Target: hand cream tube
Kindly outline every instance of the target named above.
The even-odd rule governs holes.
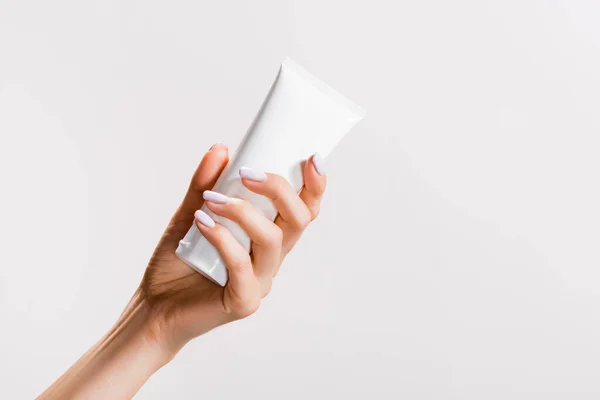
[[[239,169],[244,166],[255,170],[278,174],[286,178],[296,190],[300,191],[303,185],[302,162],[317,151],[324,159],[353,126],[365,116],[365,110],[345,98],[287,57],[281,65],[277,76],[263,104],[234,156],[221,174],[213,189],[228,196],[245,199],[261,210],[271,221],[277,217],[277,211],[269,199],[251,192],[240,182]],[[217,250],[202,236],[194,223],[179,244],[176,254],[191,267],[221,286],[225,286],[228,278],[226,267]],[[218,223],[229,229],[240,244],[250,251],[250,239],[236,223],[213,213],[204,205],[201,209],[207,213]]]

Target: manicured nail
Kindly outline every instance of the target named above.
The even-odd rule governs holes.
[[[208,190],[207,190],[203,192],[203,196],[204,200],[205,200],[219,204],[225,204],[230,202],[231,198],[220,193]]]
[[[222,148],[227,149],[227,147],[224,143],[218,142],[214,144],[209,148],[209,151],[212,150],[216,147],[224,147]]]
[[[213,219],[207,214],[201,210],[197,210],[194,215],[196,220],[197,220],[203,225],[207,227],[211,228],[215,226],[215,223]]]
[[[254,181],[261,182],[266,180],[267,176],[264,172],[256,171],[248,167],[241,167],[239,171],[239,173],[240,177]]]
[[[312,161],[315,168],[315,169],[320,176],[323,176],[325,172],[324,160],[323,159],[319,153],[315,153],[313,156]]]

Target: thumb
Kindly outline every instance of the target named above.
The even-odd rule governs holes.
[[[203,158],[195,172],[190,183],[188,190],[181,204],[175,213],[171,220],[163,238],[166,239],[165,245],[171,246],[175,249],[179,240],[183,237],[193,223],[194,219],[194,212],[202,206],[203,202],[202,195],[204,191],[212,188],[223,170],[229,161],[228,148],[224,144],[218,143],[210,148]]]

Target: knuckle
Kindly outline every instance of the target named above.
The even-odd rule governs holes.
[[[261,298],[256,296],[249,298],[244,300],[235,305],[234,309],[235,317],[239,319],[245,318],[253,314],[257,311],[260,306],[261,302]]]
[[[326,182],[324,181],[318,184],[316,188],[316,194],[320,197],[322,197],[324,194],[326,190]]]
[[[262,289],[262,298],[265,298],[270,292],[272,288],[272,280],[269,280],[263,284]]]
[[[222,244],[226,242],[228,240],[229,236],[229,232],[224,227],[220,225],[217,225],[213,228],[215,232],[214,237],[214,239],[217,243]]]
[[[275,193],[279,198],[286,191],[289,184],[286,179],[278,175],[274,175],[273,177],[274,181],[274,189]]]
[[[296,230],[303,230],[309,225],[312,220],[312,216],[309,210],[307,209],[306,209],[302,212],[300,212],[295,215],[293,220],[292,223],[292,227]]]
[[[313,221],[319,216],[320,212],[320,208],[319,206],[315,206],[310,209],[311,219],[311,221]]]
[[[236,200],[230,203],[230,211],[233,216],[237,218],[239,218],[239,216],[243,215],[249,204],[247,201],[240,199],[236,199]]]
[[[245,257],[239,257],[231,261],[231,263],[230,268],[235,271],[243,271],[249,268],[251,268],[251,261],[249,255]]]
[[[271,245],[274,247],[277,246],[281,245],[281,244],[283,240],[283,233],[282,229],[278,226],[274,224],[273,223],[273,228],[270,233],[269,233],[266,241]]]
[[[216,226],[211,229],[210,234],[211,238],[211,242],[213,242],[213,244],[218,244],[223,243],[226,239],[226,234],[220,225],[217,224]]]

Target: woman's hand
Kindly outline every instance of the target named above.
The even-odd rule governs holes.
[[[152,374],[166,363],[191,339],[215,327],[252,314],[266,295],[285,255],[290,251],[308,224],[317,216],[326,181],[320,157],[316,155],[310,158],[303,167],[305,186],[298,195],[284,178],[247,169],[241,171],[243,184],[252,191],[272,199],[279,213],[274,223],[267,219],[249,203],[209,191],[228,161],[227,147],[218,143],[205,155],[194,175],[186,196],[165,231],[150,261],[138,290],[113,328],[38,398],[46,399],[127,399],[132,397]],[[229,271],[229,281],[224,288],[210,281],[189,267],[175,255],[176,248],[193,222],[201,232],[219,251]],[[252,239],[251,254],[247,253],[224,227],[215,223],[208,215],[198,210],[204,202],[214,213],[237,222]]]
[[[140,298],[150,306],[151,337],[168,352],[173,354],[189,340],[219,325],[248,316],[258,309],[262,298],[266,296],[284,258],[293,247],[309,223],[317,217],[326,182],[322,167],[322,161],[318,155],[311,157],[303,166],[305,185],[299,195],[285,179],[279,176],[243,168],[240,172],[243,184],[250,190],[272,200],[279,213],[275,221],[271,221],[249,202],[209,191],[228,161],[227,148],[221,144],[217,144],[208,151],[197,170],[182,204],[172,219],[152,257],[140,287]],[[211,282],[185,264],[175,254],[179,240],[183,238],[193,221],[205,238],[217,248],[228,269],[229,281],[224,288]],[[208,215],[199,210],[203,203],[214,213],[238,223],[251,239],[251,255],[234,239],[229,230],[213,221]]]

